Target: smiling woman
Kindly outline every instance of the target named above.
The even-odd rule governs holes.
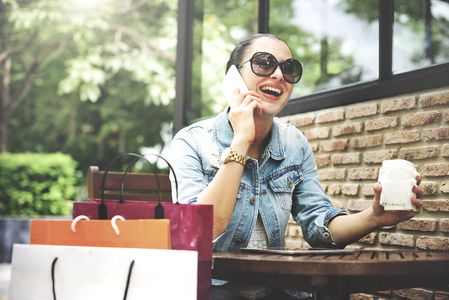
[[[227,65],[229,69],[231,65],[239,66],[239,71],[249,91],[234,90],[230,106],[215,117],[198,122],[179,131],[172,142],[172,149],[176,149],[171,157],[172,165],[177,176],[179,189],[179,203],[213,204],[214,215],[213,234],[215,239],[213,245],[214,252],[233,252],[245,247],[255,248],[284,247],[287,226],[290,216],[301,226],[305,240],[313,247],[328,248],[340,248],[359,239],[381,226],[392,225],[413,217],[414,214],[387,213],[379,203],[381,186],[375,186],[373,191],[375,196],[372,206],[357,214],[348,215],[346,211],[334,207],[324,192],[318,179],[312,148],[303,134],[291,124],[280,123],[275,117],[288,103],[295,83],[300,80],[302,73],[301,63],[294,59],[289,46],[279,37],[268,34],[256,34],[245,39],[233,50]],[[234,281],[213,280],[212,299],[242,299],[240,294],[249,299],[290,299],[284,291],[275,291],[268,287],[244,285]],[[235,297],[222,298],[222,294],[236,292]],[[417,199],[410,199],[420,208],[423,204]],[[423,190],[415,186],[415,193],[422,196]]]

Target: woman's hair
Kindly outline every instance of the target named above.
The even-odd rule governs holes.
[[[252,35],[246,38],[239,43],[232,52],[226,66],[226,73],[232,65],[234,65],[239,66],[243,61],[244,56],[247,49],[248,48],[252,45],[253,41],[259,38],[263,37],[267,37],[284,42],[287,46],[288,47],[289,47],[286,42],[277,36],[276,36],[272,34],[263,33],[259,33],[259,34]]]

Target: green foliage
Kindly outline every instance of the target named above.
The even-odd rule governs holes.
[[[72,200],[74,196],[74,186],[76,182],[75,171],[76,163],[70,156],[59,153],[51,154],[36,154],[27,153],[23,154],[0,154],[0,215],[21,216],[64,215],[70,214],[72,207]]]
[[[27,152],[62,152],[68,154],[78,162],[78,169],[85,173],[89,165],[104,166],[110,159],[120,153],[129,152],[139,153],[143,147],[164,146],[160,136],[162,128],[172,121],[173,115],[172,105],[175,94],[175,63],[177,23],[177,0],[123,1],[110,0],[96,1],[97,7],[81,7],[81,1],[25,0],[9,0],[0,5],[0,55],[8,47],[21,50],[11,55],[10,89],[11,101],[22,91],[26,73],[44,46],[52,45],[52,49],[41,62],[35,76],[35,81],[26,98],[10,115],[9,125],[10,131],[7,150],[14,153]],[[36,31],[35,39],[27,43]]]

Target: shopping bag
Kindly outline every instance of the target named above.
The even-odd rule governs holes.
[[[168,219],[155,220],[126,220],[121,216],[115,216],[110,220],[89,220],[89,218],[81,215],[73,220],[30,220],[30,244],[53,245],[84,246],[115,247],[137,248],[160,249],[171,249],[170,222]]]
[[[8,300],[37,300],[48,299],[59,300],[102,299],[114,300],[123,299],[131,300],[144,299],[171,299],[175,300],[184,299],[195,300],[197,295],[197,252],[191,251],[125,248],[61,246],[14,244],[11,267],[11,275]]]
[[[177,250],[190,250],[198,252],[198,300],[208,300],[211,296],[211,283],[213,223],[213,205],[189,204],[179,204],[177,201],[177,186],[175,183],[175,189],[176,203],[167,203],[144,201],[132,201],[124,199],[118,200],[112,200],[104,199],[103,194],[101,199],[90,199],[86,202],[74,202],[73,209],[73,216],[74,218],[80,215],[85,215],[92,219],[100,219],[99,212],[99,207],[104,206],[100,210],[101,214],[106,211],[106,218],[109,219],[116,215],[120,215],[127,219],[154,219],[156,216],[156,208],[162,205],[164,217],[170,220],[171,242],[172,249]],[[109,168],[115,159],[105,168],[102,187]],[[164,160],[168,165],[172,171],[176,182],[176,176],[169,162],[160,156],[156,155]],[[126,173],[129,168],[125,172],[121,187],[123,188],[123,183],[126,179]],[[137,159],[142,157],[136,154],[129,154]]]

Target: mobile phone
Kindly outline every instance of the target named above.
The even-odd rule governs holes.
[[[238,88],[240,92],[245,92],[249,91],[247,87],[236,66],[232,65],[229,69],[221,85],[221,88],[224,95],[229,105],[231,105],[234,91]]]

